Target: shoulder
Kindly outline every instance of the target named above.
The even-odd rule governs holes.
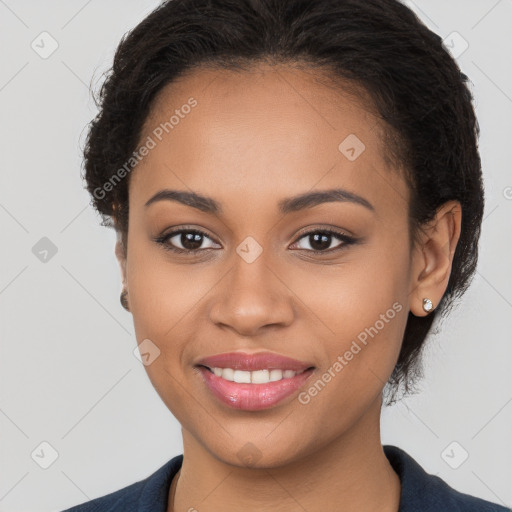
[[[109,494],[99,497],[65,510],[61,512],[159,512],[166,512],[169,487],[172,479],[181,467],[183,459],[183,455],[178,455],[167,462],[152,474],[146,478]]]
[[[400,478],[402,487],[401,491],[400,512],[437,512],[441,510],[450,510],[450,512],[510,512],[511,509],[456,490],[451,487],[442,479],[425,471],[411,456],[397,446],[385,445],[383,449],[390,463]]]

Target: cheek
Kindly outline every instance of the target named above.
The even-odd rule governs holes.
[[[403,244],[395,246],[383,239],[375,239],[368,244],[351,251],[337,264],[312,267],[303,270],[294,276],[291,269],[286,279],[293,281],[293,290],[302,300],[316,319],[315,326],[316,331],[322,330],[327,338],[346,340],[357,337],[359,333],[372,326],[384,315],[388,321],[384,330],[381,322],[377,323],[383,335],[393,338],[398,329],[390,324],[402,323],[402,315],[396,315],[398,309],[406,309],[408,302],[408,253],[400,248]],[[401,306],[392,307],[396,302]]]
[[[180,368],[185,360],[184,353],[187,349],[186,342],[190,335],[190,321],[200,298],[206,293],[204,279],[199,282],[199,273],[191,273],[185,265],[181,266],[167,262],[164,255],[152,248],[150,243],[135,235],[130,240],[127,264],[127,280],[130,297],[130,305],[137,343],[141,343],[149,339],[153,345],[149,344],[150,357],[154,358],[149,364],[145,364],[145,370],[154,388],[168,408],[183,425],[187,426],[187,419],[184,413],[190,405],[191,398],[184,383]]]
[[[163,263],[163,258],[147,257],[139,260],[135,257],[132,261],[133,267],[137,269],[128,279],[131,301],[130,303],[136,331],[147,338],[150,334],[158,340],[171,340],[174,334],[179,331],[182,324],[186,321],[187,315],[193,314],[194,308],[200,298],[208,292],[208,284],[200,272],[191,271],[184,266],[183,267]]]
[[[204,322],[205,314],[201,309],[219,280],[219,268],[212,265],[178,264],[170,261],[163,249],[155,248],[152,243],[134,235],[130,243],[127,264],[127,280],[130,297],[130,304],[136,336],[139,344],[145,339],[153,341],[160,350],[159,364],[145,367],[150,375],[162,366],[174,371],[189,364],[192,350],[190,342],[200,328],[199,321]]]
[[[298,287],[293,289],[304,301],[313,314],[310,331],[313,337],[321,340],[325,358],[322,372],[328,372],[332,376],[324,375],[333,384],[327,384],[339,404],[354,393],[363,402],[379,392],[391,374],[399,354],[408,314],[408,254],[405,249],[401,250],[382,240],[356,252],[339,265],[332,266],[312,275],[306,273],[296,281]]]

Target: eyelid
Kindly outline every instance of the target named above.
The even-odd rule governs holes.
[[[214,248],[199,249],[191,250],[183,249],[176,247],[171,247],[168,241],[172,238],[182,233],[190,233],[199,234],[209,239],[216,244],[221,245],[214,238],[207,233],[201,229],[194,227],[185,225],[172,229],[168,232],[158,236],[154,238],[154,241],[160,244],[167,250],[177,253],[193,253],[198,254],[205,251]]]
[[[295,245],[308,236],[317,233],[321,233],[336,237],[341,243],[336,247],[320,251],[316,251],[307,249],[298,249],[306,252],[320,255],[323,254],[330,254],[342,251],[345,247],[355,243],[359,240],[355,237],[346,233],[338,228],[328,227],[315,227],[311,228],[306,228],[297,235],[296,240],[292,245]]]
[[[355,235],[351,231],[333,226],[329,225],[320,225],[312,224],[303,228],[297,233],[296,237],[299,238],[307,234],[310,234],[316,232],[328,232],[333,233],[339,235],[343,237],[356,239]]]

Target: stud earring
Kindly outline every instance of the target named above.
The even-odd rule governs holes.
[[[127,297],[128,293],[126,289],[123,289],[122,293],[120,295],[120,302],[122,306],[125,310],[130,311],[128,304]]]
[[[431,300],[427,298],[424,298],[423,301],[423,307],[424,311],[428,313],[432,311],[433,309],[433,304]]]

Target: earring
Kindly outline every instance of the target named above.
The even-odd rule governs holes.
[[[423,308],[425,312],[429,313],[433,308],[433,304],[431,300],[427,298],[424,298],[423,301]]]
[[[127,297],[128,293],[126,289],[123,289],[122,293],[120,295],[120,302],[122,306],[125,310],[130,311],[128,304]]]

